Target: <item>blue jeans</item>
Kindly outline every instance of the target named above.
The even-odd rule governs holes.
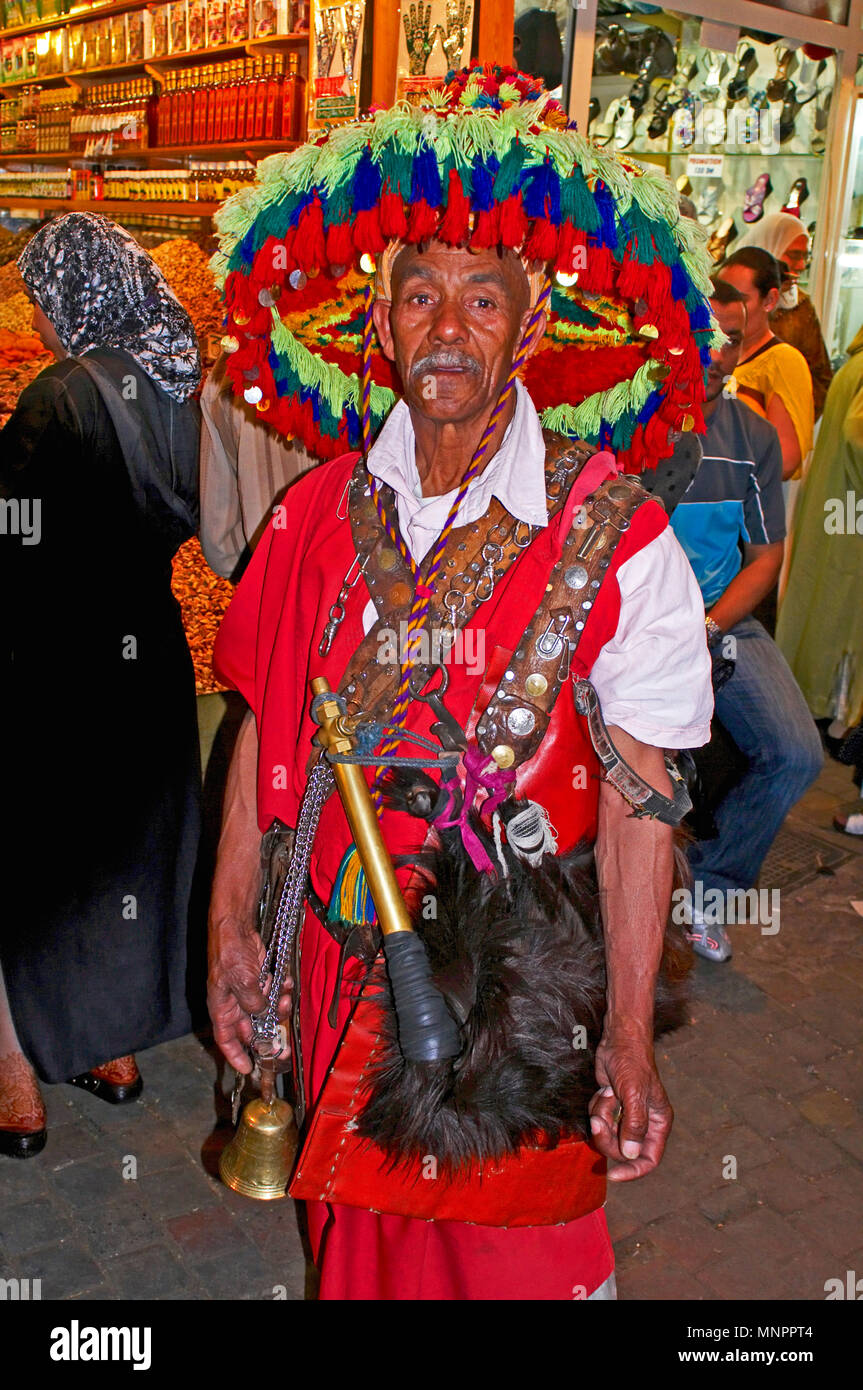
[[[718,837],[689,846],[689,860],[695,879],[701,879],[705,889],[748,889],[754,885],[762,864],[787,813],[817,777],[824,760],[817,728],[789,667],[774,641],[756,619],[748,617],[730,629],[736,640],[736,670],[716,696],[716,714],[751,765],[739,784],[730,790],[715,813]]]

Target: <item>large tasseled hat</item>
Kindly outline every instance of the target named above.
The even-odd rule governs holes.
[[[428,95],[420,108],[401,105],[326,132],[315,142],[260,162],[256,185],[228,200],[216,218],[221,242],[212,267],[225,292],[227,371],[233,385],[275,430],[298,438],[319,458],[361,446],[360,385],[364,308],[377,261],[392,242],[511,248],[529,265],[544,265],[553,279],[545,339],[524,369],[524,381],[546,427],[613,449],[625,470],[638,471],[671,454],[676,432],[703,428],[704,375],[714,331],[707,298],[710,266],[700,228],[679,216],[676,190],[664,174],[598,148],[580,135],[538,80],[510,69],[473,67],[451,75],[444,89]],[[378,352],[372,364],[371,423],[377,429],[398,396],[395,368]]]

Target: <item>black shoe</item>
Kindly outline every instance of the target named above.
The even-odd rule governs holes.
[[[44,1149],[47,1139],[47,1132],[45,1128],[31,1132],[19,1132],[0,1128],[0,1155],[22,1159],[34,1156]]]
[[[140,1095],[143,1089],[143,1078],[139,1075],[131,1084],[123,1085],[109,1082],[95,1075],[91,1071],[69,1079],[69,1083],[89,1092],[98,1098],[112,1104],[126,1104],[135,1101]]]

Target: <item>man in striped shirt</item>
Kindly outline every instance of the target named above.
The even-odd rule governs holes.
[[[781,452],[776,429],[735,398],[727,385],[739,357],[745,326],[745,297],[726,281],[716,281],[711,298],[713,312],[728,341],[713,353],[708,375],[703,459],[695,478],[671,517],[671,524],[692,565],[703,596],[710,650],[735,662],[732,676],[716,691],[716,714],[749,762],[747,774],[727,794],[716,811],[717,837],[693,844],[689,855],[694,877],[691,933],[696,953],[720,962],[732,955],[725,908],[755,884],[764,859],[786,815],[820,771],[823,756],[817,730],[786,661],[752,611],[776,583],[782,563],[785,531]]]

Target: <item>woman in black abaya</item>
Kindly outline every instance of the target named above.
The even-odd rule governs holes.
[[[36,1074],[47,1082],[73,1080],[108,1101],[134,1100],[142,1085],[132,1053],[187,1032],[191,1023],[186,997],[186,944],[199,831],[200,773],[192,663],[170,585],[172,556],[197,526],[198,413],[192,397],[201,376],[193,325],[150,258],[127,233],[104,217],[71,212],[36,233],[18,262],[34,306],[34,325],[57,358],[25,391],[0,437],[0,486],[7,522],[3,545],[2,691],[6,752],[3,758],[4,903],[0,936],[0,1152],[21,1157],[38,1151],[45,1143],[45,1116]]]

